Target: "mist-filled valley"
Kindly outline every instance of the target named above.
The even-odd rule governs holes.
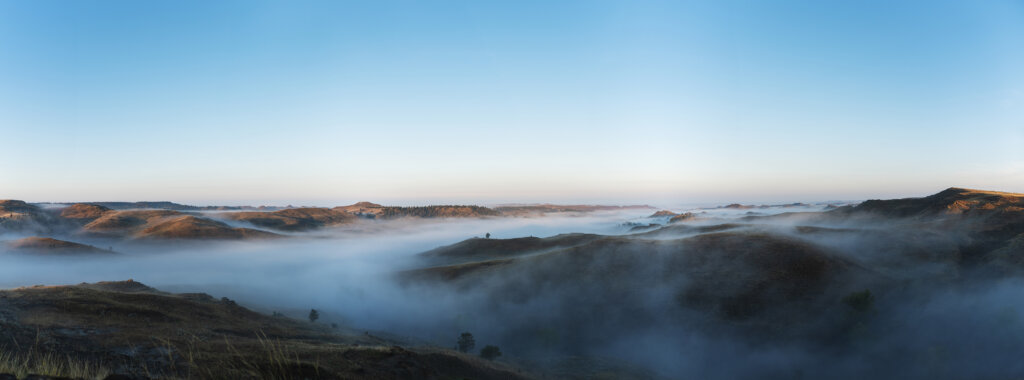
[[[1017,357],[1024,349],[1023,295],[1019,290],[1024,283],[1024,196],[953,188],[927,197],[842,204],[739,205],[663,210],[647,207],[524,205],[487,208],[475,206],[388,207],[367,203],[331,208],[284,208],[269,210],[213,210],[174,205],[32,204],[4,200],[0,223],[4,264],[0,268],[0,288],[132,280],[156,291],[185,294],[204,293],[289,323],[301,323],[314,308],[319,316],[294,328],[331,327],[319,332],[353,348],[351,339],[373,337],[373,344],[439,351],[462,362],[485,346],[500,347],[501,356],[486,362],[486,372],[462,372],[426,359],[408,373],[370,373],[326,365],[314,378],[442,378],[455,372],[473,378],[1016,378],[1024,373]],[[40,311],[25,303],[20,312],[0,319],[0,338],[20,348],[33,330],[48,331],[35,341],[74,356],[86,351],[77,341],[84,336],[104,336],[94,358],[116,373],[141,374],[138,365],[116,365],[136,356],[124,353],[116,331],[90,327],[71,313],[57,319],[33,318]],[[187,356],[179,346],[161,351],[172,359],[153,362],[147,376],[184,376],[173,364]],[[459,336],[471,332],[476,348],[460,347]],[[280,334],[280,339],[309,340],[308,333]],[[191,321],[166,322],[185,332]]]
[[[0,380],[441,380],[1024,379],[1024,211],[1024,0],[963,1],[384,1],[0,0]]]

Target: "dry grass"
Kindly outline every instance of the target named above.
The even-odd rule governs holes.
[[[29,375],[39,375],[80,379],[102,379],[111,374],[109,370],[95,363],[79,360],[69,356],[64,356],[53,353],[39,353],[17,354],[0,350],[0,373],[13,374],[19,378],[23,378]]]
[[[8,348],[1,371],[20,374],[37,373],[88,378],[107,372],[141,375],[151,378],[199,379],[216,378],[245,379],[315,379],[523,378],[512,370],[465,358],[449,351],[436,352],[395,346],[393,342],[367,334],[286,318],[263,315],[244,308],[227,299],[218,299],[202,294],[172,294],[160,292],[136,282],[128,281],[71,286],[37,287],[0,291],[0,340]]]

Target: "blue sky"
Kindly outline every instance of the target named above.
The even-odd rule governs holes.
[[[816,200],[924,195],[952,185],[1024,192],[1024,1],[775,1],[646,2],[642,1],[444,1],[282,2],[236,1],[0,1],[0,197],[40,201],[165,200],[206,204],[296,203],[329,205],[364,200],[404,203],[576,201],[587,202],[686,202]]]

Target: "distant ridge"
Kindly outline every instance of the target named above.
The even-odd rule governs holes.
[[[348,212],[335,209],[319,208],[294,208],[270,212],[248,212],[226,213],[224,217],[234,220],[247,222],[256,226],[284,231],[303,231],[328,226],[350,223],[356,220],[356,216]]]
[[[1024,194],[952,187],[927,197],[884,200],[868,200],[850,208],[839,208],[831,212],[844,212],[871,213],[893,217],[904,217],[927,216],[938,214],[974,214],[1004,212],[1019,213],[1024,211]]]
[[[623,206],[615,205],[561,205],[545,203],[543,204],[509,204],[496,206],[494,210],[506,215],[523,215],[568,212],[575,212],[580,213],[585,212],[622,210],[633,209],[654,209],[654,207],[647,205],[627,205]]]
[[[187,205],[166,201],[142,201],[138,202],[91,202],[89,203],[117,210],[134,209],[158,209],[182,211],[222,210],[232,210],[255,209],[249,206],[199,206]]]

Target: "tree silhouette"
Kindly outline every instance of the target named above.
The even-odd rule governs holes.
[[[460,336],[458,340],[458,350],[464,353],[471,351],[475,346],[475,340],[472,334],[468,332],[463,332]]]
[[[315,309],[311,309],[310,313],[309,313],[308,317],[311,323],[315,323],[315,321],[319,319],[319,312]]]
[[[491,236],[492,235],[488,232],[487,234],[486,232],[485,238],[489,239]]]

